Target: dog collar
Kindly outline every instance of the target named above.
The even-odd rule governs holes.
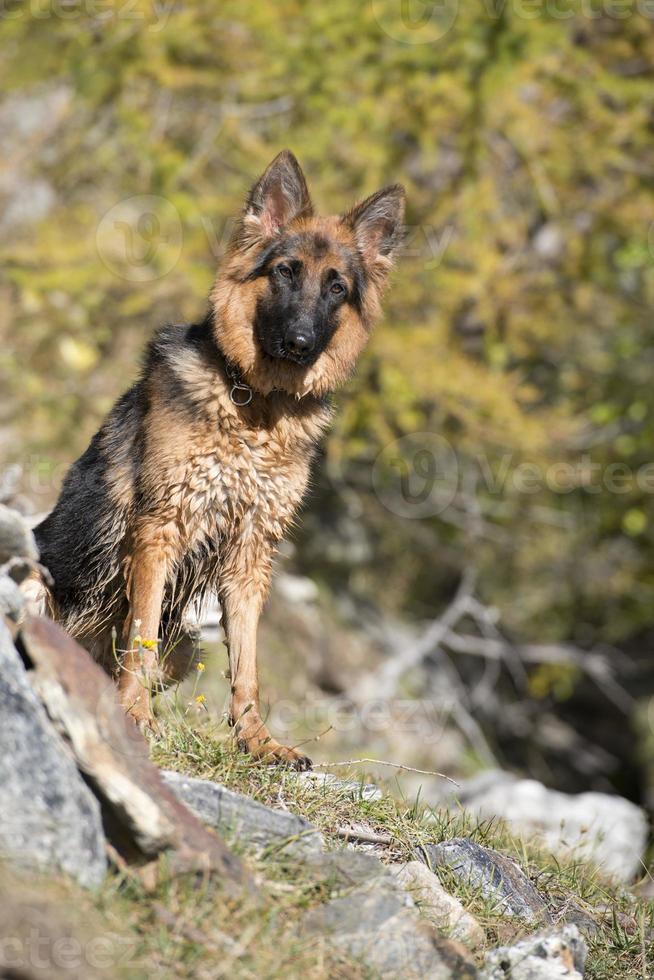
[[[229,396],[232,403],[238,407],[245,407],[252,401],[253,395],[253,389],[243,381],[235,366],[234,368],[226,359],[225,364],[226,372],[232,384]]]

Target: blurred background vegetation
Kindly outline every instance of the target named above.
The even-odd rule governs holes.
[[[565,789],[614,788],[638,800],[654,800],[652,648],[654,637],[654,332],[654,9],[641,2],[439,4],[435,19],[426,4],[240,0],[152,3],[147,0],[34,0],[3,4],[0,76],[0,391],[0,459],[23,467],[23,492],[40,512],[52,504],[66,465],[81,451],[116,397],[135,376],[144,341],[160,323],[200,318],[235,213],[249,184],[281,147],[297,153],[321,210],[337,211],[385,183],[401,181],[408,191],[407,247],[388,295],[384,318],[350,387],[337,395],[338,416],[318,466],[314,492],[286,561],[296,583],[311,579],[319,588],[303,650],[289,654],[288,671],[307,660],[314,690],[344,697],[352,678],[388,661],[390,635],[398,651],[449,606],[463,578],[485,614],[462,618],[463,634],[484,640],[478,651],[438,644],[399,680],[399,693],[419,697],[446,686],[469,693],[459,747],[470,768],[488,760],[532,772]],[[272,600],[266,643],[289,648],[289,615]],[[272,691],[290,691],[271,652],[266,660]],[[443,741],[411,755],[436,766],[446,755]],[[410,749],[389,736],[385,750],[406,756]],[[521,657],[525,644],[540,645],[532,659]],[[483,685],[495,649],[493,685]]]

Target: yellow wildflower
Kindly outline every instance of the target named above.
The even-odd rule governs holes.
[[[135,636],[133,640],[134,648],[137,649],[141,647],[148,649],[155,650],[157,649],[158,641],[151,639],[145,639],[140,635]]]

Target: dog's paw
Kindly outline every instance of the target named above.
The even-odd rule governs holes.
[[[275,751],[274,757],[269,763],[290,767],[298,771],[307,771],[311,769],[313,764],[310,758],[294,749],[286,746],[278,745]]]
[[[137,693],[122,692],[121,700],[126,716],[132,720],[144,736],[150,738],[159,734],[159,726],[152,712],[151,705],[151,700],[148,692],[141,688]]]
[[[152,714],[136,719],[134,719],[140,732],[149,740],[156,738],[161,734],[160,724]]]
[[[285,746],[270,737],[262,739],[257,736],[249,738],[241,736],[238,739],[238,746],[240,750],[249,754],[256,759],[268,765],[277,765],[294,769],[298,771],[309,771],[312,767],[312,760],[294,748]]]

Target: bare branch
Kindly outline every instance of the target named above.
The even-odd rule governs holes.
[[[457,786],[460,785],[454,780],[445,774],[435,771],[424,770],[388,761],[369,758],[363,758],[361,759],[353,759],[340,762],[322,763],[314,764],[314,768],[328,768],[343,767],[358,764],[371,764],[391,767],[410,772],[443,778]]]
[[[432,622],[419,639],[388,660],[361,681],[356,697],[357,701],[392,698],[403,675],[413,668],[420,665],[427,656],[437,648],[451,628],[468,612],[470,599],[476,580],[476,571],[471,568],[465,571],[454,599],[440,617]]]
[[[336,836],[348,840],[354,840],[365,843],[389,845],[393,843],[393,839],[390,835],[384,834],[380,834],[360,828],[350,828],[344,827],[336,829]]]
[[[569,644],[537,644],[513,645],[504,640],[458,633],[448,629],[442,641],[452,652],[478,656],[482,658],[506,662],[510,657],[516,657],[523,664],[559,664],[575,666],[590,677],[610,700],[626,714],[633,707],[634,699],[615,679],[613,666],[605,653],[594,651],[585,651]]]

